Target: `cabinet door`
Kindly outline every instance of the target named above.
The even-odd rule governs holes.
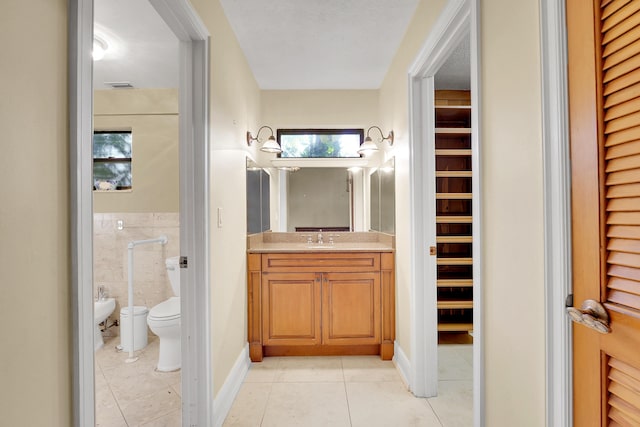
[[[266,273],[262,277],[263,345],[320,345],[321,311],[321,292],[320,275],[316,273]]]
[[[324,273],[323,278],[323,307],[322,311],[323,321],[322,335],[324,344],[339,345],[351,345],[380,344],[381,319],[380,290],[380,275],[377,271],[368,273]]]

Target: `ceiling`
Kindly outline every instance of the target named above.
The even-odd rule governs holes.
[[[110,47],[101,61],[94,61],[94,89],[105,89],[112,88],[104,82],[130,82],[134,88],[174,88],[178,86],[178,75],[179,43],[177,38],[155,11],[148,0],[94,0],[94,34],[104,40]]]
[[[379,89],[417,6],[417,0],[219,0],[261,89]],[[102,60],[94,62],[94,89],[107,89],[113,87],[107,82],[128,82],[135,88],[165,88],[178,86],[178,40],[147,0],[95,0],[95,34],[109,44],[109,49]],[[444,65],[436,77],[436,86],[451,89],[468,89],[469,50],[468,39]]]

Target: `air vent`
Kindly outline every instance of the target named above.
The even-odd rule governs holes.
[[[105,85],[110,86],[115,89],[128,89],[133,88],[133,86],[130,82],[124,81],[120,82],[104,82]]]

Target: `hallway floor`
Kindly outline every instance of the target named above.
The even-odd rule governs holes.
[[[265,358],[263,362],[253,364],[223,426],[261,427],[316,426],[338,427],[342,426],[365,427],[410,426],[467,427],[472,425],[472,345],[451,344],[439,346],[439,393],[437,397],[425,399],[415,398],[406,388],[392,361],[382,361],[376,356],[312,357],[279,357]]]

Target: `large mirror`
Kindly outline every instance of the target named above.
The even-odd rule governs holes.
[[[376,231],[392,234],[395,234],[395,174],[394,159],[392,158],[380,167],[372,171],[370,175],[370,229]]]
[[[373,230],[393,234],[395,230],[395,186],[393,158],[378,168],[339,166],[307,166],[302,161],[300,167],[285,166],[271,167],[261,167],[248,158],[247,163],[247,230],[249,234],[257,233],[269,230],[276,232],[303,232],[320,230],[344,232]]]
[[[247,193],[246,197],[247,203],[247,233],[251,234],[263,232],[270,229],[270,176],[268,172],[258,166],[251,159],[247,159],[246,178],[246,185]]]

